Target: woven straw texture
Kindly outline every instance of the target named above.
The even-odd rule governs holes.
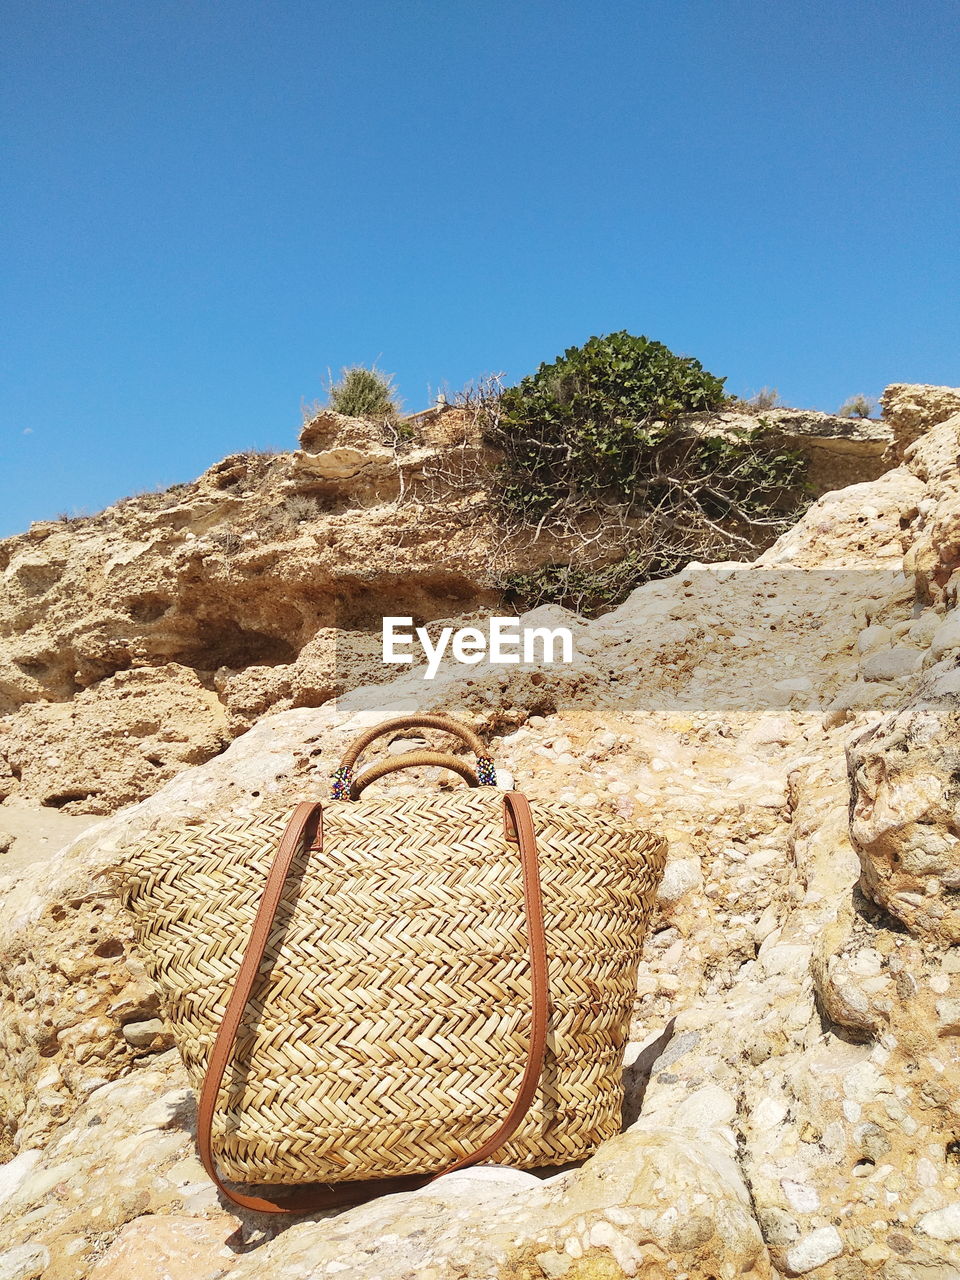
[[[376,797],[325,805],[323,852],[298,852],[221,1090],[212,1132],[222,1175],[244,1182],[329,1182],[438,1171],[477,1146],[497,1127],[517,1093],[529,1041],[531,994],[519,852],[504,836],[502,794],[491,788],[457,790],[408,798]],[[533,803],[546,922],[551,1007],[545,1065],[537,1096],[522,1124],[494,1160],[518,1166],[552,1165],[583,1157],[620,1130],[622,1056],[634,994],[639,951],[667,850],[663,840],[629,824],[559,803]],[[142,953],[161,994],[193,1086],[198,1092],[270,865],[290,814],[257,812],[158,834],[136,851],[124,871],[124,899],[134,915]]]

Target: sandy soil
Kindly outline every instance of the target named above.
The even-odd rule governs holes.
[[[91,815],[67,815],[48,807],[9,804],[0,804],[0,876],[15,876],[27,867],[52,856],[87,828],[103,818]]]

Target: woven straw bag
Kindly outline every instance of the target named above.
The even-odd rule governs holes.
[[[356,739],[335,775],[333,803],[304,802],[290,812],[249,811],[155,835],[137,848],[123,868],[123,892],[147,966],[160,992],[191,1082],[199,1093],[198,1144],[206,1169],[229,1198],[246,1207],[275,1212],[305,1212],[423,1183],[443,1172],[488,1159],[521,1167],[556,1165],[583,1157],[621,1129],[622,1061],[642,939],[667,852],[664,840],[620,819],[496,789],[493,765],[477,735],[447,716],[420,716],[389,721]],[[434,727],[459,736],[477,755],[476,767],[453,755],[424,750],[393,756],[353,774],[358,755],[376,736],[411,727]],[[362,795],[367,784],[389,771],[426,764],[454,768],[470,786],[400,797]],[[269,1186],[253,1195],[224,1187],[221,1177]]]

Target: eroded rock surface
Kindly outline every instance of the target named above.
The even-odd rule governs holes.
[[[322,704],[261,715],[218,756],[179,771],[155,794],[86,830],[59,856],[15,878],[0,909],[0,975],[5,1039],[0,1088],[10,1161],[0,1168],[0,1266],[55,1278],[172,1275],[397,1277],[609,1278],[814,1276],[814,1280],[946,1280],[960,1272],[960,976],[953,897],[959,632],[954,619],[954,546],[945,532],[960,491],[956,419],[946,419],[915,440],[902,464],[875,481],[820,498],[801,522],[753,565],[696,566],[635,592],[619,609],[590,624],[556,609],[538,610],[527,621],[570,626],[579,658],[571,668],[443,667],[433,683],[417,668],[387,686],[358,688]],[[195,1156],[193,1101],[139,964],[108,873],[147,827],[184,824],[238,803],[276,805],[323,793],[345,743],[362,728],[393,714],[453,710],[487,735],[506,786],[628,816],[658,827],[670,841],[670,859],[642,965],[626,1070],[625,1131],[577,1170],[543,1176],[486,1167],[334,1215],[281,1224],[220,1205]],[[428,771],[383,779],[383,792],[460,784]]]
[[[37,524],[0,544],[0,795],[64,806],[68,812],[104,813],[156,791],[176,769],[208,759],[267,710],[317,706],[341,692],[394,675],[380,660],[379,626],[383,615],[410,616],[419,624],[497,610],[501,596],[490,585],[500,572],[568,561],[574,543],[549,532],[507,534],[488,493],[496,457],[482,441],[474,414],[448,407],[389,428],[321,411],[303,429],[300,449],[279,455],[240,454],[223,459],[193,483],[126,500],[93,517]],[[773,409],[770,421],[810,457],[815,491],[873,477],[887,466],[888,427],[812,413]],[[148,688],[155,709],[169,703],[167,719],[185,736],[177,743],[157,737],[139,710]],[[757,424],[749,415],[726,413],[704,417],[702,429],[723,431]],[[601,534],[615,554],[619,534]]]
[[[884,420],[846,418],[817,411],[776,408],[761,411],[742,407],[734,410],[713,414],[686,415],[686,421],[703,423],[707,429],[720,431],[747,430],[763,425],[780,433],[786,446],[803,454],[808,462],[808,482],[817,495],[853,484],[876,479],[891,467],[890,452],[895,438],[890,423]]]
[[[157,789],[187,765],[200,763],[219,753],[231,736],[226,709],[215,693],[205,687],[192,669],[170,662],[162,666],[120,671],[67,702],[33,703],[0,720],[0,790],[10,796],[39,800],[46,806],[70,813],[107,814]]]
[[[882,396],[883,416],[894,434],[894,450],[901,457],[908,446],[933,427],[960,412],[960,388],[899,383],[886,386]]]

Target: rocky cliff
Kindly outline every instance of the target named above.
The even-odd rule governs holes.
[[[412,418],[392,432],[323,412],[305,425],[299,450],[284,455],[232,455],[191,483],[129,499],[89,518],[40,523],[0,544],[0,800],[15,796],[73,813],[104,814],[154,792],[184,767],[208,760],[268,709],[314,707],[354,686],[394,674],[380,662],[379,619],[389,613],[415,617],[417,624],[495,610],[500,595],[490,587],[499,572],[568,560],[572,544],[543,532],[507,536],[491,506],[489,490],[494,457],[482,443],[474,414],[452,408]],[[769,422],[808,454],[814,491],[874,477],[890,466],[891,426],[790,410],[771,410]],[[721,432],[756,423],[748,414],[697,415],[696,427]]]
[[[960,405],[947,388],[899,387],[885,396],[895,455],[879,477],[823,494],[796,527],[752,564],[699,565],[635,591],[621,607],[591,623],[547,608],[575,632],[577,662],[547,669],[445,666],[431,684],[416,669],[395,680],[297,700],[294,683],[339,586],[361,617],[361,584],[390,580],[374,534],[333,510],[327,517],[356,558],[295,567],[252,541],[263,493],[338,469],[381,512],[363,450],[322,438],[301,459],[231,460],[241,475],[225,499],[208,472],[184,505],[229,503],[240,556],[254,556],[240,592],[239,561],[212,547],[197,513],[180,539],[168,518],[155,535],[169,550],[117,562],[64,553],[60,581],[89,581],[91,626],[72,624],[66,586],[22,615],[37,663],[47,633],[46,670],[10,675],[15,697],[34,698],[11,717],[75,706],[95,689],[160,678],[182,681],[184,712],[234,739],[195,764],[171,754],[162,786],[93,826],[44,864],[9,874],[0,919],[0,1085],[7,1163],[0,1168],[0,1275],[56,1280],[173,1277],[335,1276],[350,1280],[499,1276],[506,1280],[635,1276],[695,1280],[811,1275],[816,1280],[945,1280],[960,1273],[960,999],[957,751],[960,548]],[[288,1225],[226,1211],[202,1171],[193,1148],[194,1101],[106,874],[147,828],[187,823],[237,804],[272,805],[323,792],[345,742],[362,727],[394,713],[451,709],[487,735],[506,784],[642,820],[667,835],[671,853],[641,971],[626,1072],[625,1131],[577,1169],[540,1175],[490,1167],[453,1174],[420,1191]],[[484,534],[457,509],[435,539],[436,554],[464,592],[455,608],[449,582],[399,539],[399,568],[421,574],[424,610],[441,617],[489,603],[469,585],[470,541]],[[209,662],[192,612],[208,617],[234,599],[229,580],[241,597],[230,618],[259,637],[295,636],[292,652],[229,649],[230,628]],[[291,691],[267,698],[271,714],[231,707],[229,689],[275,679],[280,667]],[[124,601],[188,589],[188,564],[201,581],[134,627]],[[13,577],[31,550],[66,534],[46,529],[7,544]],[[87,533],[123,556],[122,507]],[[55,684],[60,637],[70,637],[74,677],[86,692]],[[283,582],[297,609],[274,621],[262,581]],[[394,793],[441,781],[430,773],[384,779]],[[128,746],[164,733],[168,716]],[[233,737],[231,715],[250,727]],[[124,660],[103,671],[107,651]]]

